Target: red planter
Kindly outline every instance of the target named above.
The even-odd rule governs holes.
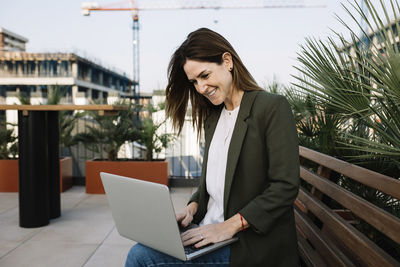
[[[72,158],[70,157],[67,157],[60,159],[60,192],[63,192],[71,188],[73,183],[73,177],[72,162]]]
[[[106,172],[152,182],[168,185],[168,162],[164,161],[86,161],[86,193],[93,194],[105,194],[104,189],[101,180],[100,176],[100,172]]]
[[[19,181],[18,176],[19,178],[18,159],[11,159],[9,160],[0,160],[0,192],[18,192]]]
[[[19,176],[18,159],[12,159],[10,160],[0,160],[0,192],[19,192]],[[60,193],[65,191],[72,187],[72,157],[67,157],[60,160]]]

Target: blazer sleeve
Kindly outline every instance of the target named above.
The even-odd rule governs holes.
[[[268,101],[265,106],[264,114],[265,120],[265,136],[268,167],[266,179],[269,181],[268,186],[262,193],[251,201],[240,211],[243,217],[248,221],[250,225],[257,233],[266,234],[279,217],[288,212],[293,207],[293,203],[298,193],[299,181],[299,157],[298,138],[292,112],[289,104],[285,97],[281,96],[273,97],[273,102]]]
[[[198,204],[199,200],[199,189],[198,187],[195,193],[194,192],[187,204],[190,204],[192,202],[197,202]]]

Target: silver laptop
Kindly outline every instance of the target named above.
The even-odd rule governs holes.
[[[231,243],[238,239],[234,238],[221,242],[217,243],[195,250],[192,248],[184,247],[181,238],[179,228],[170,196],[169,188],[164,185],[102,172],[100,174],[106,194],[118,232],[122,236],[184,261],[190,260],[215,250]]]

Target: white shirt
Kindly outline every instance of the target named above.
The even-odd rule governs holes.
[[[227,161],[228,151],[233,131],[239,111],[239,106],[230,112],[224,107],[222,111],[215,130],[209,149],[206,174],[206,181],[207,191],[210,197],[208,203],[207,212],[204,218],[200,223],[200,225],[214,224],[224,221],[224,194],[225,178]]]

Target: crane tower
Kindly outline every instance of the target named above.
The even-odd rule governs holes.
[[[139,69],[139,11],[164,10],[206,9],[239,9],[278,8],[313,8],[325,7],[324,0],[136,0],[132,0],[123,2],[115,3],[100,6],[97,2],[82,2],[82,15],[89,16],[91,11],[130,11],[132,14],[133,26],[132,24],[133,34],[133,96],[136,100],[140,96]]]

